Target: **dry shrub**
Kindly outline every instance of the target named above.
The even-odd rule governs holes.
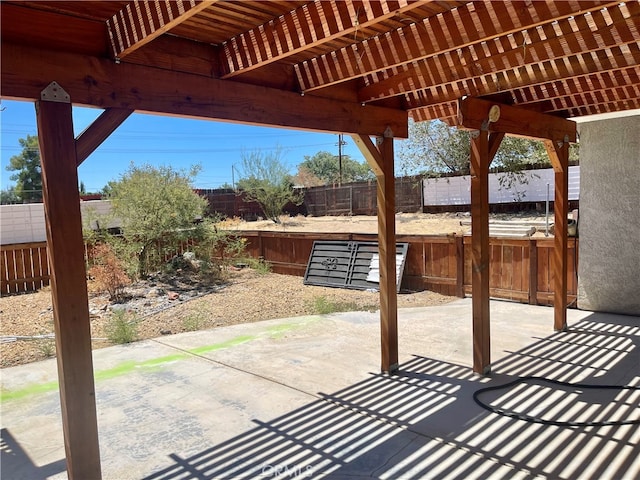
[[[93,247],[92,252],[92,259],[93,265],[89,270],[89,275],[93,277],[96,285],[99,290],[108,293],[110,301],[118,301],[122,300],[125,288],[130,282],[130,280],[121,264],[110,245],[106,244],[98,244]]]

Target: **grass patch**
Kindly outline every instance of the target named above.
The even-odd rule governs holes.
[[[49,358],[55,355],[55,340],[51,339],[47,339],[45,340],[39,341],[38,345],[38,349],[41,355],[46,358]]]
[[[271,265],[262,258],[258,259],[249,257],[251,258],[242,259],[242,263],[244,263],[250,268],[254,270],[260,274],[267,274],[271,272]]]
[[[370,308],[366,308],[360,307],[356,302],[340,302],[331,300],[324,296],[316,296],[311,302],[310,308],[317,314],[327,314],[341,312],[365,310],[370,310]]]
[[[130,314],[123,310],[114,310],[111,318],[105,327],[105,333],[110,342],[117,344],[131,343],[137,340],[137,326],[138,320],[135,315]]]
[[[182,320],[183,328],[186,331],[197,331],[202,329],[206,324],[207,317],[206,313],[202,307],[192,312]]]

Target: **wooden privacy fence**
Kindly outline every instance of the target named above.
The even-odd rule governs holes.
[[[302,214],[316,216],[339,215],[377,215],[377,207],[376,194],[377,185],[376,180],[361,182],[345,184],[341,186],[332,185],[303,188],[304,200],[301,205],[287,204],[282,211],[292,215]],[[197,189],[194,191],[209,201],[209,214],[217,213],[227,217],[238,217],[246,219],[253,219],[264,215],[260,206],[254,201],[245,201],[244,192],[236,192],[230,189]],[[413,212],[422,211],[422,181],[416,177],[400,177],[395,179],[395,190],[396,212]]]
[[[531,304],[551,305],[553,300],[551,264],[553,238],[512,239],[490,238],[490,295],[495,298],[508,299]],[[396,241],[409,243],[402,286],[406,290],[429,290],[448,295],[461,296],[471,293],[471,238],[467,236],[442,236],[398,235]],[[322,234],[245,231],[235,233],[247,239],[247,253],[256,258],[262,257],[271,264],[274,272],[303,277],[314,240],[363,241],[377,241],[376,234]],[[1,286],[2,294],[17,293],[36,290],[50,283],[47,257],[46,242],[1,246],[2,257]],[[575,302],[577,288],[576,272],[577,266],[577,239],[569,238],[568,284],[568,302]]]
[[[367,182],[352,183],[340,186],[331,185],[306,188],[304,192],[304,207],[307,214],[315,216],[339,215],[377,215],[377,202],[376,198],[377,182],[374,180]],[[421,180],[414,177],[401,177],[395,179],[395,212],[413,212],[422,211],[422,185]]]
[[[47,248],[47,242],[36,242],[34,243],[25,243],[0,246],[0,291],[2,295],[35,291],[50,284],[50,277]],[[152,254],[160,256],[162,261],[167,261],[176,255],[180,255],[191,248],[194,244],[193,240],[187,240],[182,242],[176,247],[166,250],[159,242]],[[85,244],[85,258],[91,255],[91,247]]]
[[[46,242],[38,242],[34,243],[26,243],[1,246],[0,284],[1,294],[17,293],[37,290],[49,284],[49,271],[47,251],[47,246]]]
[[[553,238],[510,239],[490,238],[490,295],[495,298],[509,299],[532,304],[551,305],[553,301],[551,259],[553,248]],[[471,293],[471,238],[467,236],[442,236],[398,235],[397,242],[408,242],[409,246],[401,288],[408,290],[430,290],[447,295],[462,296]],[[238,234],[247,239],[247,252],[254,257],[261,257],[271,264],[275,273],[303,276],[314,240],[377,241],[376,234],[322,234],[245,231]],[[569,238],[568,285],[568,303],[575,303],[577,288],[577,239]]]

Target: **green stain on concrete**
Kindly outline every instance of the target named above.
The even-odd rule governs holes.
[[[284,323],[270,327],[269,327],[267,331],[272,339],[279,339],[283,337],[285,333],[297,328],[299,328],[304,325],[296,323]]]
[[[109,379],[127,374],[135,370],[144,368],[147,369],[152,369],[163,364],[174,362],[186,358],[187,354],[176,354],[147,360],[140,362],[135,362],[131,361],[122,363],[110,369],[95,371],[94,376],[95,380],[98,381]]]
[[[321,320],[321,317],[314,315],[310,316],[300,317],[299,316],[296,322],[282,323],[272,326],[267,329],[267,333],[269,334],[271,339],[279,339],[283,337],[286,332],[293,330],[302,328],[306,326],[311,323]]]
[[[96,382],[122,376],[141,369],[154,369],[162,365],[190,358],[188,353],[179,353],[138,362],[130,361],[121,363],[111,368],[103,370],[98,370],[94,372],[94,378]],[[0,403],[8,401],[17,400],[37,394],[46,393],[58,390],[59,386],[57,381],[43,383],[33,384],[14,391],[3,389],[0,393]],[[256,339],[257,336],[246,335],[236,337],[220,343],[189,349],[188,352],[196,355],[232,347]]]
[[[56,381],[29,385],[21,389],[13,391],[3,389],[0,393],[0,403],[12,400],[18,400],[33,395],[55,391],[58,389],[58,382]]]
[[[191,353],[198,355],[209,352],[231,347],[254,340],[258,337],[254,335],[244,335],[242,336],[236,337],[227,341],[215,344],[198,347],[187,350]]]

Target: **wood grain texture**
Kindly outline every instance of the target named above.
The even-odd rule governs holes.
[[[490,321],[489,298],[490,267],[489,222],[489,191],[488,187],[489,155],[489,131],[480,131],[471,141],[471,191],[472,241],[471,256],[472,272],[471,276],[472,290],[473,353],[473,371],[486,376],[490,371],[491,366],[490,353]]]
[[[41,157],[43,192],[51,281],[62,419],[67,465],[67,472],[70,479],[101,479],[100,455],[98,439],[92,357],[90,323],[81,218],[71,104],[46,101],[40,101],[37,105],[37,124]]]
[[[559,143],[545,140],[545,146],[554,170],[554,245],[552,257],[552,269],[554,316],[554,330],[559,331],[567,330],[567,293],[568,283],[567,279],[568,265],[568,241],[567,237],[568,223],[568,168],[569,146],[567,142]]]
[[[76,156],[78,166],[124,122],[134,111],[130,109],[108,108],[90,125],[80,134],[76,140]]]
[[[169,114],[177,116],[338,133],[373,135],[381,135],[389,126],[397,137],[404,138],[408,137],[408,118],[406,112],[382,107],[368,106],[310,95],[303,95],[269,88],[125,63],[117,64],[101,58],[40,50],[2,42],[2,96],[12,98],[37,99],[48,83],[44,78],[53,78],[64,87],[76,104],[106,108],[115,107],[145,112]]]
[[[380,267],[380,310],[381,332],[381,368],[383,372],[392,372],[398,369],[397,295],[395,271],[396,267],[395,252],[396,248],[395,227],[395,189],[393,137],[381,137],[379,146],[375,146],[368,136],[353,136],[354,141],[376,174],[377,182],[378,236]]]
[[[568,142],[575,143],[577,139],[577,127],[575,122],[558,117],[533,111],[472,97],[467,97],[459,101],[458,121],[460,126],[471,129],[479,130],[484,128],[492,131],[538,139],[548,139],[563,142],[566,136]],[[500,109],[500,116],[498,120],[490,125],[486,123],[489,115],[489,111],[493,105],[498,105]]]

